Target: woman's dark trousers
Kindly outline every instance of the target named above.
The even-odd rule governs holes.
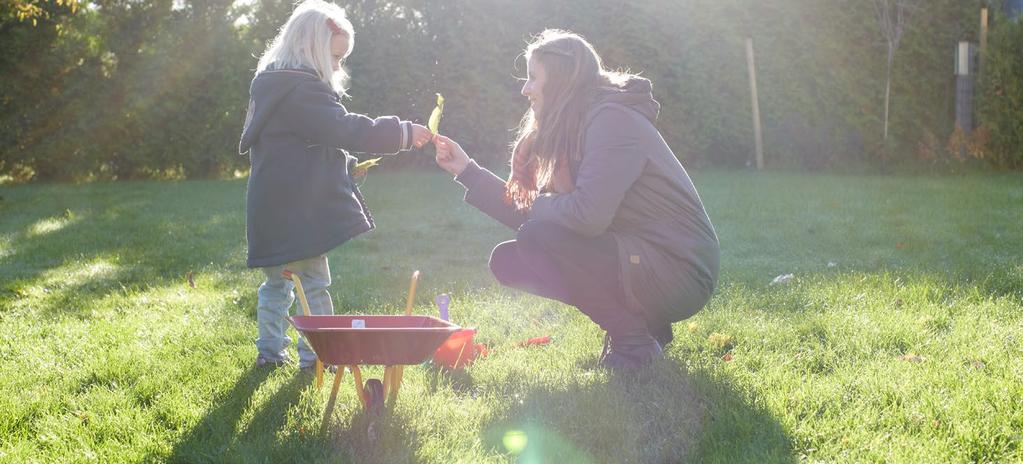
[[[620,272],[617,243],[608,232],[595,237],[584,236],[553,222],[529,220],[520,227],[515,240],[504,242],[495,247],[490,258],[490,270],[501,284],[537,295],[557,300],[578,308],[611,335],[649,333],[644,315],[630,312],[627,308]]]

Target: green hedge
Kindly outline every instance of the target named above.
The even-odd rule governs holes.
[[[349,109],[374,115],[391,114],[424,121],[432,108],[436,91],[445,94],[447,105],[442,128],[489,165],[505,164],[513,130],[528,104],[518,93],[525,66],[520,54],[530,36],[549,26],[571,29],[589,37],[610,66],[630,69],[652,79],[662,107],[659,128],[684,163],[691,166],[744,166],[752,156],[752,126],[744,44],[745,36],[754,37],[767,163],[771,166],[815,169],[952,159],[944,148],[953,131],[954,91],[951,62],[957,40],[974,38],[980,3],[951,0],[933,0],[914,12],[894,63],[890,141],[881,143],[885,49],[870,2],[715,0],[649,0],[635,3],[607,0],[444,0],[357,1],[346,7],[356,28],[355,50],[348,63],[352,76]],[[240,7],[227,0],[102,0],[73,14],[55,7],[54,14],[35,27],[0,15],[0,175],[21,179],[60,180],[110,178],[223,176],[246,169],[248,161],[236,149],[255,59],[291,11],[288,2],[261,0]],[[983,98],[979,117],[990,136],[984,158],[1000,166],[1019,168],[1019,100]],[[992,33],[986,91],[1020,89],[1018,33],[997,26]],[[386,167],[430,165],[428,155],[388,159]]]
[[[1023,24],[1011,22],[999,17],[989,39],[989,47],[983,59],[984,71],[981,81],[978,109],[978,118],[980,126],[978,145],[975,155],[982,158],[999,167],[1017,169],[1023,168]]]

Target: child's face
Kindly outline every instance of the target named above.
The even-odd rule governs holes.
[[[331,38],[331,51],[333,59],[332,67],[335,72],[341,69],[341,61],[349,51],[349,43],[350,43],[348,35],[344,33],[333,34]]]
[[[542,104],[542,90],[547,79],[546,72],[544,68],[534,55],[527,61],[527,78],[521,90],[521,94],[529,99],[533,112],[539,114]]]

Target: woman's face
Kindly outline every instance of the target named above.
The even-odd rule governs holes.
[[[334,71],[340,70],[341,66],[341,61],[349,50],[349,38],[347,34],[341,33],[339,34],[333,34],[331,38],[331,51],[333,60],[332,65]]]
[[[536,58],[536,54],[527,61],[527,78],[521,90],[521,94],[530,100],[532,111],[537,114],[541,111],[543,101],[542,96],[542,90],[545,84],[547,77],[546,72],[541,63]]]

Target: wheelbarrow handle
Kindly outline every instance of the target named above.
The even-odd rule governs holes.
[[[420,274],[420,270],[415,270],[412,275],[410,285],[405,312],[405,316],[411,316],[413,304],[417,286],[418,279]]]
[[[305,316],[311,316],[311,312],[304,290],[301,280],[298,274],[286,269],[282,273],[282,277],[293,281],[297,295]],[[323,386],[323,365],[321,360],[317,358],[315,366],[315,385],[318,390]]]
[[[298,274],[286,269],[282,273],[283,278],[293,281],[300,304],[302,306],[304,315],[309,316],[312,314],[305,294],[301,279]]]

